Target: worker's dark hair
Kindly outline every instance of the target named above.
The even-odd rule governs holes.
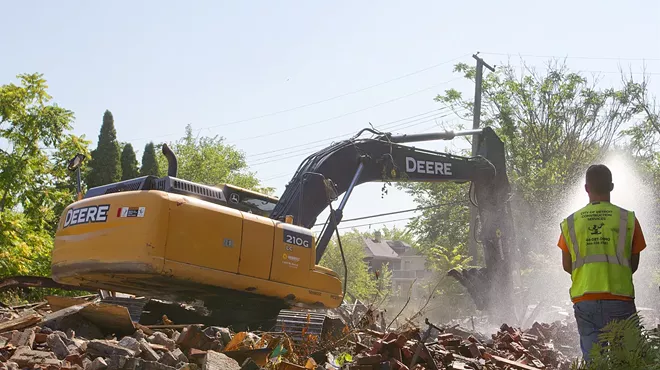
[[[612,178],[612,174],[608,167],[602,164],[596,164],[589,167],[586,172],[586,182],[589,188],[590,192],[597,194],[607,194],[611,192],[613,188]]]

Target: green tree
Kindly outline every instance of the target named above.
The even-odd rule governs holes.
[[[104,185],[119,181],[121,179],[120,148],[116,136],[116,131],[114,125],[114,121],[111,111],[105,110],[103,117],[103,121],[98,138],[97,148],[93,150],[91,155],[90,170],[87,176],[87,186],[94,187]]]
[[[185,136],[173,143],[167,144],[176,155],[178,160],[178,177],[191,181],[213,186],[226,183],[265,193],[272,194],[273,188],[262,187],[254,173],[248,171],[248,167],[243,153],[231,146],[224,143],[224,138],[216,136],[212,137],[202,137],[196,138],[193,134],[191,125],[187,125],[185,129]],[[163,155],[158,155],[158,159],[161,175],[166,175],[167,161]]]
[[[391,288],[391,271],[387,265],[376,275],[375,271],[370,271],[369,266],[365,260],[366,256],[363,239],[364,235],[357,230],[352,231],[344,234],[340,238],[348,271],[347,292],[348,292],[347,301],[351,301],[350,296],[365,302],[374,302],[385,295]],[[343,284],[346,276],[340,249],[336,239],[332,239],[329,244],[319,264],[331,269],[340,275]]]
[[[577,181],[581,180],[586,166],[602,157],[612,146],[623,125],[631,120],[639,111],[638,105],[631,99],[640,86],[626,83],[619,87],[599,88],[596,82],[569,70],[565,65],[551,61],[545,71],[538,72],[524,65],[520,71],[509,65],[501,66],[493,73],[485,73],[483,83],[481,123],[494,129],[505,144],[508,177],[512,184],[511,200],[517,241],[516,247],[524,247],[525,253],[516,248],[511,248],[520,266],[533,269],[549,277],[563,272],[547,264],[548,258],[556,258],[556,250],[548,247],[547,240],[557,241],[558,233],[557,207],[565,198],[565,192]],[[469,235],[469,184],[404,184],[419,205],[448,203],[448,205],[425,210],[419,218],[413,220],[409,226],[419,239],[420,244],[440,271],[452,266],[476,265],[478,261],[470,261],[466,259],[468,239],[479,235]],[[451,107],[460,118],[471,121],[473,102],[454,89],[449,89],[435,98],[436,102]],[[474,67],[461,63],[455,66],[455,72],[460,73],[468,80],[474,81],[476,72]],[[532,283],[524,271],[520,281],[524,285]],[[460,151],[456,153],[469,156],[469,152]]]
[[[19,74],[20,85],[12,83],[0,86],[0,139],[7,144],[0,151],[0,276],[23,275],[35,275],[48,276],[50,269],[50,253],[53,243],[53,234],[63,207],[74,199],[73,178],[66,168],[68,160],[77,152],[89,157],[88,143],[83,137],[67,134],[75,115],[71,111],[50,103],[52,98],[47,91],[48,86],[42,74]]]
[[[631,92],[631,99],[636,108],[637,112],[641,113],[641,119],[639,119],[628,129],[623,131],[630,139],[629,146],[635,158],[653,166],[658,168],[660,148],[660,107],[655,96],[650,96],[648,88],[649,81],[647,76],[643,76],[641,81],[637,82],[632,75],[628,76],[622,74],[622,83],[628,86]]]
[[[160,176],[159,164],[153,142],[148,142],[150,143],[146,144],[142,158],[140,170],[140,176],[148,176],[146,175]]]
[[[139,176],[138,165],[135,152],[131,144],[128,143],[124,145],[121,155],[121,167],[122,173],[121,180],[125,180],[134,178]]]
[[[481,120],[483,125],[493,127],[505,144],[509,177],[514,187],[514,200],[519,211],[516,220],[517,230],[529,230],[529,236],[538,237],[539,227],[544,229],[554,216],[544,207],[552,205],[567,187],[582,176],[585,167],[609,149],[621,126],[632,118],[638,110],[631,100],[634,87],[626,84],[619,89],[612,88],[598,89],[594,82],[579,74],[569,71],[566,66],[551,61],[546,72],[538,73],[524,66],[522,75],[510,66],[499,67],[497,72],[487,74],[483,81],[482,115]],[[473,102],[454,89],[450,89],[434,99],[459,111],[471,111]],[[461,73],[469,80],[474,80],[476,69],[465,64],[457,64],[454,71]],[[469,118],[471,113],[463,113],[461,118]],[[531,245],[535,244],[530,240],[526,240]]]

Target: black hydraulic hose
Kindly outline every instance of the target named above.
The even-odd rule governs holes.
[[[344,293],[342,296],[342,302],[339,304],[343,304],[347,291],[348,271],[344,253],[342,244],[338,229],[337,220],[336,222],[335,211],[330,203],[330,213],[332,221],[334,226],[341,255],[344,268],[344,273],[345,275],[343,291]]]

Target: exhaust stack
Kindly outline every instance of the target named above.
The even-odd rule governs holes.
[[[172,177],[176,177],[177,175],[178,168],[178,164],[176,156],[172,151],[167,145],[168,144],[163,144],[162,147],[162,152],[166,158],[168,162],[168,176]]]

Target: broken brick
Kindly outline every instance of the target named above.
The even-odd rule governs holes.
[[[197,326],[188,326],[183,330],[176,343],[176,344],[185,349],[196,348],[196,349],[207,350],[211,349],[213,345],[213,338],[209,336]]]
[[[170,351],[174,349],[176,344],[176,342],[171,339],[161,332],[155,332],[153,335],[148,338],[149,342],[161,345],[165,347]]]
[[[401,362],[393,358],[391,358],[390,361],[390,365],[392,370],[408,370],[408,367]]]
[[[71,364],[81,366],[79,367],[84,368],[83,361],[80,355],[76,354],[72,354],[67,356],[66,356],[64,360],[65,361]]]
[[[398,348],[403,348],[406,344],[408,340],[407,339],[407,338],[402,335],[399,335],[396,340],[395,343]]]
[[[478,347],[477,344],[472,342],[467,347],[469,351],[470,355],[470,357],[475,358],[480,358],[481,356],[481,352]]]
[[[377,355],[358,355],[355,360],[358,365],[374,365],[380,363],[383,359],[381,355],[379,354],[375,354]]]
[[[26,329],[21,332],[17,331],[13,332],[12,337],[9,343],[15,347],[25,346],[32,348],[35,340],[35,333],[33,329]]]
[[[142,370],[176,370],[176,368],[162,363],[151,361],[143,361],[142,364]]]
[[[52,366],[60,367],[62,363],[54,354],[50,352],[33,350],[25,346],[21,347],[17,348],[10,360],[16,363],[21,367],[48,366],[54,365]]]

